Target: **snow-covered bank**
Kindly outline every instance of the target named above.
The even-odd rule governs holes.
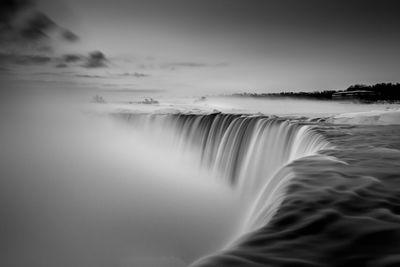
[[[274,116],[311,121],[314,122],[318,121],[336,124],[364,124],[377,125],[400,124],[400,104],[392,103],[377,103],[369,104],[329,101],[291,100],[284,99],[278,100],[223,97],[209,97],[199,100],[193,97],[179,98],[158,98],[157,104],[143,104],[133,101],[121,100],[116,102],[107,100],[105,104],[91,103],[84,106],[84,111],[97,114],[124,113],[173,114],[179,113],[188,114],[208,114],[220,112],[230,114]]]
[[[364,112],[346,113],[337,115],[327,118],[326,122],[330,123],[339,124],[344,124],[379,125],[400,125],[400,108],[397,109],[379,110],[366,111]]]

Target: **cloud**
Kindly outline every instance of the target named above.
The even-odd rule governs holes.
[[[196,67],[194,68],[201,67],[207,67],[208,65],[203,63],[191,62],[180,62],[176,63],[171,63],[170,65],[174,66],[183,67]]]
[[[62,60],[66,63],[73,63],[82,61],[86,58],[82,55],[78,54],[66,54],[62,56]]]
[[[25,40],[29,40],[34,41],[43,38],[47,38],[50,31],[56,28],[56,26],[55,22],[51,20],[48,16],[43,13],[39,12],[34,12],[26,19],[24,24],[19,30],[18,28],[19,33],[23,38]]]
[[[96,75],[90,75],[79,74],[75,75],[76,77],[85,78],[105,78],[107,77]]]
[[[62,39],[69,42],[76,42],[80,38],[72,32],[57,25],[52,19],[42,12],[37,9],[34,1],[30,0],[0,0],[0,42],[4,51],[6,49],[10,49],[15,51],[16,48],[24,48],[27,50],[37,50],[49,43],[48,40],[53,32],[59,33]]]
[[[0,3],[0,21],[1,25],[9,24],[14,16],[19,13],[28,8],[30,8],[33,6],[33,2],[29,0],[2,0]]]
[[[86,59],[86,61],[83,67],[88,68],[100,68],[107,67],[107,64],[108,60],[104,54],[102,52],[98,51],[94,51],[94,52],[89,53],[89,55]]]
[[[18,59],[16,63],[21,64],[46,64],[52,61],[52,58],[48,56],[38,55],[25,55],[17,57]]]
[[[131,77],[141,78],[151,76],[148,74],[136,72],[132,73],[126,73],[120,74],[120,76]]]
[[[58,63],[56,66],[56,68],[64,68],[68,67],[68,65],[64,63]]]
[[[81,67],[88,68],[100,68],[108,66],[109,61],[103,53],[99,51],[94,51],[85,56],[81,54],[66,54],[60,57],[56,57],[40,54],[24,54],[8,52],[0,52],[0,65],[7,65],[11,64],[22,65],[44,65],[50,63],[55,63],[54,67],[59,68],[65,68],[71,66]],[[124,73],[123,76],[145,77],[149,75],[140,73]]]
[[[177,68],[196,68],[215,67],[224,67],[228,66],[228,63],[224,62],[219,63],[215,64],[208,64],[201,62],[193,62],[187,61],[189,62],[174,62],[166,63],[161,65],[161,68],[166,69],[174,70]]]
[[[79,41],[79,36],[78,36],[74,33],[69,30],[64,29],[61,34],[62,37],[66,40],[70,42],[75,42]]]
[[[53,60],[51,57],[42,55],[26,55],[7,53],[0,53],[0,64],[18,64],[22,65],[31,64],[41,65],[46,64],[52,61]]]
[[[107,64],[109,61],[103,53],[99,51],[95,51],[86,55],[70,53],[71,54],[65,54],[56,60],[59,62],[56,66],[58,68],[63,68],[67,67],[71,65],[74,66],[78,66],[86,68],[96,68],[107,67]]]
[[[169,62],[171,63],[166,63],[161,65],[162,68],[173,68],[171,69],[178,67],[183,67],[196,68],[207,67],[208,65],[204,63],[198,62]]]

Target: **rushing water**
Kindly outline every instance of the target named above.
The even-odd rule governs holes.
[[[283,200],[272,220],[261,228],[242,237],[225,251],[199,261],[192,266],[356,266],[398,266],[400,262],[399,252],[400,238],[400,182],[399,178],[400,168],[400,126],[328,126],[319,125],[317,131],[324,135],[335,148],[323,151],[321,156],[302,157],[281,169],[282,177],[289,173],[291,180]]]
[[[310,126],[293,123],[288,120],[258,116],[248,116],[218,113],[205,115],[177,114],[156,115],[120,113],[115,115],[129,122],[137,129],[146,133],[152,133],[152,138],[176,147],[183,153],[188,152],[197,155],[197,159],[201,166],[212,171],[216,179],[222,179],[242,195],[242,201],[250,202],[248,217],[245,221],[243,232],[252,231],[265,225],[273,215],[284,195],[285,186],[293,175],[290,173],[276,172],[289,162],[302,157],[314,154],[320,150],[329,147],[329,143],[321,135],[314,132]]]
[[[398,136],[400,127],[349,127],[316,125],[312,126],[289,120],[259,116],[248,116],[216,113],[207,115],[191,115],[185,114],[155,115],[117,114],[119,118],[129,121],[136,128],[155,135],[151,138],[169,137],[162,141],[171,144],[181,151],[189,151],[197,155],[200,165],[213,171],[216,179],[222,179],[239,193],[243,201],[248,203],[246,215],[242,221],[242,227],[234,236],[233,243],[227,245],[224,251],[196,262],[193,266],[344,266],[352,265],[363,266],[396,266],[400,231],[398,191],[390,186],[398,185],[397,177],[400,169],[400,157]]]

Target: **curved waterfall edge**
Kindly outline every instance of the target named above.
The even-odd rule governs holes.
[[[252,197],[248,214],[244,220],[243,226],[233,240],[223,249],[225,250],[240,243],[244,236],[250,235],[268,224],[280,207],[287,195],[287,187],[296,176],[296,172],[291,168],[291,164],[298,160],[310,157],[325,157],[318,154],[321,150],[334,148],[322,135],[314,130],[313,126],[286,119],[273,117],[224,114],[218,113],[205,115],[183,114],[142,114],[138,115],[124,114],[123,119],[133,123],[136,127],[160,136],[184,152],[189,150],[198,155],[198,159],[202,166],[212,170],[219,175],[231,186],[236,188],[243,195]]]

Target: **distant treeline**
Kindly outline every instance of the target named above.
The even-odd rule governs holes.
[[[236,93],[232,95],[234,96],[263,98],[261,97],[272,98],[294,98],[307,99],[328,100],[332,100],[332,94],[340,92],[363,91],[370,91],[376,93],[371,100],[382,101],[384,100],[389,101],[400,101],[400,83],[378,83],[380,84],[370,85],[357,84],[349,87],[345,90],[330,90],[307,92],[291,92],[269,93]]]
[[[350,86],[350,87],[345,90],[348,91],[356,91],[360,90],[371,91],[375,93],[376,95],[377,100],[400,100],[400,83],[381,83],[370,86],[359,84]]]

